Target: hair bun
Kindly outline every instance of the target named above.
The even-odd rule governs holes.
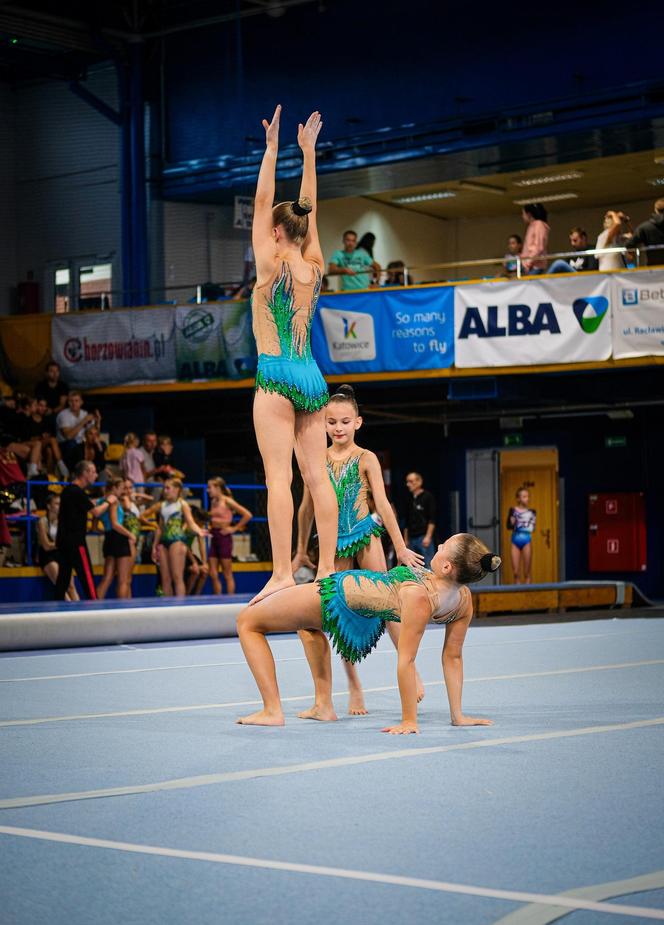
[[[493,553],[490,552],[484,555],[483,555],[480,561],[481,568],[486,572],[495,572],[500,566],[502,561],[501,558]]]
[[[352,398],[356,397],[355,396],[355,392],[353,386],[349,384],[340,384],[336,390],[337,394],[342,394]]]
[[[301,216],[309,214],[313,208],[311,200],[309,197],[302,197],[292,202],[292,209],[295,214]]]

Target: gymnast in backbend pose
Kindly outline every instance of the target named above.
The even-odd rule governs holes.
[[[264,635],[299,630],[323,629],[331,638],[336,649],[352,663],[361,659],[375,646],[385,627],[385,621],[401,622],[397,673],[402,709],[401,722],[382,730],[394,734],[418,733],[415,657],[429,620],[446,624],[442,664],[453,725],[490,725],[490,720],[464,716],[461,705],[463,678],[462,647],[472,616],[472,596],[466,585],[497,569],[501,560],[492,554],[478,538],[470,534],[457,534],[439,546],[429,570],[398,566],[383,574],[367,570],[338,572],[311,584],[290,588],[243,610],[238,619],[238,629],[242,647],[263,699],[263,709],[237,721],[249,725],[284,725],[273,656]],[[319,692],[325,691],[326,702],[331,703],[331,664],[329,644],[323,634],[317,634],[318,646],[310,663]]]
[[[371,515],[369,505],[370,499],[394,546],[398,560],[404,565],[414,568],[423,565],[423,557],[407,548],[385,490],[381,468],[377,455],[356,445],[355,436],[362,422],[352,385],[341,385],[331,397],[326,410],[326,429],[332,445],[327,450],[327,471],[336,495],[338,507],[338,532],[335,571],[345,571],[357,567],[377,572],[387,572],[387,565],[380,537],[385,531]],[[298,546],[292,565],[294,573],[301,565],[312,565],[306,552],[313,519],[313,508],[306,484],[298,515]],[[367,711],[358,671],[350,661],[342,659],[348,679],[350,696],[348,712],[352,715],[365,715]],[[336,719],[336,713],[323,714],[317,691],[314,706],[298,715],[306,719]],[[397,622],[387,622],[387,629],[393,643],[397,648],[400,628]],[[320,631],[302,630],[300,636],[308,654],[315,633]],[[424,697],[424,688],[417,673],[418,702]]]
[[[326,442],[324,408],[328,400],[328,388],[311,354],[311,325],[320,290],[324,263],[317,232],[315,146],[322,123],[319,112],[314,112],[298,130],[298,141],[304,160],[299,199],[294,202],[283,202],[273,207],[281,106],[277,106],[271,122],[263,121],[266,134],[266,147],[256,189],[252,235],[257,277],[252,297],[253,328],[258,350],[258,359],[253,417],[257,441],[264,465],[268,492],[267,509],[274,572],[262,591],[252,599],[252,604],[277,591],[294,585],[291,566],[293,504],[291,492],[293,450],[312,496],[318,528],[320,549],[318,578],[333,572],[337,533],[337,508],[334,492],[325,468]]]

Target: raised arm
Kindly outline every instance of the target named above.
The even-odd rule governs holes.
[[[278,146],[281,105],[277,105],[271,123],[264,119],[262,123],[266,133],[266,147],[259,173],[254,204],[254,215],[252,229],[252,243],[256,264],[257,281],[265,280],[271,273],[274,267],[275,243],[273,235],[272,212],[275,194],[275,178]]]
[[[492,725],[492,721],[487,719],[465,716],[462,711],[463,666],[462,649],[468,627],[472,619],[472,596],[467,586],[462,586],[460,590],[462,597],[462,614],[453,622],[446,625],[445,638],[442,655],[442,667],[450,709],[451,724],[455,726],[484,725]]]
[[[405,565],[412,567],[422,566],[424,557],[407,548],[391,505],[386,495],[381,467],[378,459],[374,453],[366,453],[363,460],[367,477],[372,494],[376,510],[381,518],[394,547],[397,559]]]
[[[315,145],[322,126],[321,114],[317,111],[311,114],[305,125],[299,124],[298,129],[298,143],[303,153],[303,170],[300,191],[300,198],[309,198],[313,207],[309,217],[309,223],[308,232],[302,246],[302,257],[318,265],[321,271],[324,266],[324,261],[320,245],[317,226],[317,192],[316,159]]]
[[[428,595],[423,587],[414,584],[403,586],[400,592],[402,605],[401,624],[398,646],[398,657],[397,676],[402,708],[402,721],[397,725],[385,728],[381,731],[396,735],[418,733],[417,716],[417,693],[415,659],[424,632],[431,614],[431,605]]]

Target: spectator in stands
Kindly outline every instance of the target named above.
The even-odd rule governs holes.
[[[185,596],[184,572],[187,552],[186,529],[199,536],[206,535],[204,530],[196,524],[192,516],[190,506],[182,497],[183,485],[179,479],[167,479],[163,491],[164,500],[157,504],[157,525],[152,552],[153,561],[158,565],[161,576],[161,584],[164,595]]]
[[[503,263],[503,271],[501,275],[510,278],[515,278],[517,274],[517,257],[521,255],[523,243],[521,236],[517,234],[513,234],[509,236],[507,243],[507,252],[505,255]]]
[[[157,435],[155,431],[151,430],[143,434],[140,450],[142,457],[143,477],[145,482],[149,482],[154,480],[155,463],[153,454],[157,447]]]
[[[426,568],[430,568],[430,564],[435,551],[434,540],[436,505],[434,496],[428,491],[423,488],[423,479],[420,473],[412,471],[406,477],[406,485],[411,494],[407,510],[406,525],[404,532],[404,540],[408,548],[424,556]]]
[[[376,237],[373,233],[365,233],[357,244],[356,251],[358,254],[363,252],[369,255],[372,261],[372,268],[373,272],[371,281],[371,285],[379,285],[381,276],[382,268],[374,258],[374,253],[373,253]]]
[[[155,472],[161,480],[172,476],[180,479],[184,478],[184,474],[175,468],[172,464],[172,458],[174,450],[173,442],[170,436],[163,434],[158,436],[157,444],[157,448],[154,453]]]
[[[346,230],[343,235],[343,248],[335,251],[329,264],[328,271],[329,275],[340,275],[341,289],[345,291],[363,289],[370,287],[374,264],[373,260],[366,250],[357,251],[357,233],[353,230]]]
[[[225,580],[227,594],[234,594],[236,587],[232,569],[232,534],[244,530],[246,525],[253,516],[252,512],[237,502],[234,498],[224,479],[219,476],[209,480],[207,486],[210,508],[211,540],[209,554],[209,571],[214,594],[222,594],[219,572],[220,566]],[[239,521],[233,525],[234,514],[239,517]]]
[[[24,490],[25,477],[18,462],[16,455],[12,449],[12,443],[9,439],[9,435],[0,435],[0,489],[2,493],[0,499],[2,503],[0,507],[0,562],[4,562],[5,555],[12,542],[6,517],[6,512],[10,507],[14,498],[21,496]]]
[[[34,421],[32,416],[37,407],[35,399],[22,395],[16,402],[16,413],[13,424],[15,437],[20,449],[15,451],[20,458],[29,460],[27,464],[27,479],[34,479],[39,477],[42,464],[42,453],[41,426]]]
[[[660,249],[645,252],[648,260],[640,262],[651,266],[664,264],[664,198],[660,198],[654,204],[654,212],[650,219],[640,224],[626,242],[631,247],[652,247],[656,246]]]
[[[99,427],[101,423],[101,416],[98,410],[87,412],[83,407],[83,400],[80,391],[73,390],[68,393],[67,399],[68,407],[58,413],[56,420],[56,434],[65,463],[72,469],[75,464],[73,454],[78,444],[82,444],[84,440],[86,431],[93,426]],[[78,460],[82,459],[79,453]]]
[[[206,541],[204,537],[194,534],[187,530],[187,554],[185,571],[186,585],[186,592],[188,596],[201,594],[208,577],[209,569],[207,554]],[[197,525],[204,529],[209,525],[209,514],[197,507],[191,506],[192,516]]]
[[[119,467],[122,474],[125,478],[130,480],[134,483],[141,483],[146,481],[143,466],[143,454],[140,448],[140,442],[138,437],[134,432],[130,432],[125,435],[123,442],[124,451],[119,461]]]
[[[38,424],[41,432],[42,450],[42,462],[48,473],[55,471],[65,480],[69,480],[69,470],[64,462],[56,436],[56,426],[55,415],[50,412],[45,398],[39,398],[36,402],[36,408],[32,415],[33,421]]]
[[[55,415],[62,411],[66,407],[67,399],[70,390],[67,384],[60,377],[61,370],[59,364],[52,360],[48,364],[46,370],[46,377],[38,383],[35,389],[35,397],[38,399],[45,399],[50,412]]]
[[[388,263],[386,270],[387,270],[386,278],[383,284],[385,286],[405,286],[405,263],[401,260],[396,260]],[[410,280],[410,284],[412,284],[412,280]]]
[[[544,273],[546,268],[546,261],[542,258],[547,252],[550,228],[547,222],[548,214],[544,206],[538,203],[524,205],[522,212],[522,218],[526,225],[526,230],[522,250],[522,261],[523,275],[536,275]]]
[[[59,564],[56,546],[56,540],[61,499],[59,495],[49,492],[47,497],[45,515],[39,518],[37,525],[38,557],[38,564],[44,573],[55,586],[59,570]],[[64,599],[71,601],[80,600],[72,577]]]
[[[86,430],[84,438],[81,443],[76,444],[70,455],[70,463],[73,468],[80,461],[85,460],[93,463],[97,469],[99,481],[103,481],[107,478],[106,467],[106,458],[107,444],[101,440],[99,428],[96,424],[97,417],[95,423]]]
[[[631,222],[628,216],[620,210],[608,210],[604,217],[603,230],[599,235],[596,242],[596,249],[616,247],[621,247],[632,234]],[[603,271],[624,269],[626,264],[623,255],[619,253],[598,254],[599,269]]]
[[[84,460],[75,465],[73,482],[62,491],[56,539],[56,545],[60,566],[55,588],[55,598],[64,601],[72,576],[72,571],[76,570],[86,599],[97,599],[93,577],[92,566],[86,544],[87,520],[89,514],[98,519],[116,499],[112,494],[96,504],[90,499],[86,491],[96,481],[97,473],[94,464]]]
[[[579,256],[570,257],[568,260],[561,259],[557,259],[552,263],[547,272],[551,274],[591,271],[597,270],[599,265],[596,257],[591,254],[579,254]],[[569,233],[569,239],[570,247],[575,251],[585,251],[589,249],[587,232],[579,226],[574,226]]]

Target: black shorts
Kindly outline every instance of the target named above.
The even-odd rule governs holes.
[[[110,557],[115,558],[121,558],[131,556],[131,551],[128,537],[113,530],[105,533],[103,545],[103,556],[106,558]]]
[[[38,551],[38,564],[42,570],[51,562],[55,561],[58,562],[57,550],[46,550],[40,547]]]

